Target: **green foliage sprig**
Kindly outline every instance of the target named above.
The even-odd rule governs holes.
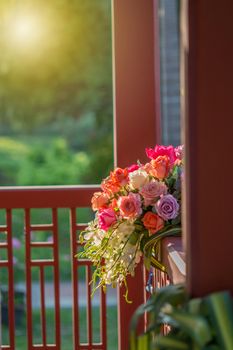
[[[157,290],[144,305],[140,306],[135,313],[131,321],[130,332],[130,350],[173,350],[229,350],[233,349],[233,301],[228,291],[213,293],[202,298],[198,298],[190,299],[183,285],[171,285]],[[146,332],[138,336],[136,335],[137,322],[147,312],[150,321]],[[161,335],[161,327],[166,326],[170,329],[167,335]]]

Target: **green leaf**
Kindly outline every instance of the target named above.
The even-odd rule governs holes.
[[[227,350],[233,350],[233,303],[229,292],[220,292],[218,293],[214,293],[205,298],[203,302],[208,309],[208,316],[209,314],[211,324],[216,334],[218,342],[222,349]]]
[[[159,349],[174,350],[190,350],[190,345],[185,342],[176,338],[175,336],[171,336],[167,335],[169,336],[156,336],[153,344]]]
[[[201,316],[197,316],[186,313],[188,312],[180,311],[175,311],[168,314],[164,315],[164,323],[168,323],[170,325],[180,329],[183,329],[185,333],[186,333],[194,340],[197,345],[201,347],[205,346],[208,342],[210,342],[212,338],[212,334],[211,329],[207,322],[205,318]]]
[[[196,315],[200,315],[201,312],[202,300],[201,298],[195,298],[191,300],[190,300],[188,304],[188,311],[192,314]]]
[[[181,214],[179,214],[176,218],[172,220],[172,225],[177,225],[181,223]]]
[[[145,256],[144,254],[144,259],[143,261],[144,265],[147,270],[150,270],[151,265],[151,261],[152,251],[153,247],[150,247],[146,252]]]
[[[149,346],[149,340],[150,342],[149,336],[150,335],[146,333],[144,334],[139,336],[138,339],[138,343],[137,350],[148,350]]]
[[[130,235],[129,240],[129,241],[132,245],[136,245],[140,236],[140,235],[141,234],[136,231],[135,231]]]

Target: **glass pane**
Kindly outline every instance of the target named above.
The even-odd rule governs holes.
[[[160,69],[161,85],[161,101],[162,123],[162,144],[171,144],[176,145],[180,144],[180,84],[179,49],[179,0],[159,0],[159,13],[160,35],[160,63],[161,71]]]
[[[78,0],[74,1],[64,0],[49,1],[43,0],[25,0],[17,1],[1,0],[0,7],[0,165],[0,185],[54,185],[98,183],[107,175],[113,164],[113,132],[111,38],[111,0]]]

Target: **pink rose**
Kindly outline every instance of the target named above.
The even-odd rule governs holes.
[[[131,166],[126,169],[128,169],[128,173],[134,172],[134,171],[139,169],[139,165],[135,164],[132,164]]]
[[[171,166],[172,166],[177,158],[175,151],[175,149],[172,145],[168,146],[166,146],[156,145],[154,149],[150,148],[146,148],[146,153],[149,159],[155,159],[159,157],[160,156],[168,156]]]
[[[107,208],[109,209],[104,209],[99,212],[98,216],[99,224],[100,228],[106,231],[111,225],[117,221],[117,219],[114,210],[111,208]]]
[[[118,206],[120,210],[120,214],[125,218],[135,218],[141,214],[142,212],[141,203],[141,199],[139,194],[131,193],[127,196],[123,196],[119,198],[118,202]]]
[[[151,181],[151,182],[143,186],[141,190],[140,189],[140,194],[143,196],[144,200],[144,206],[153,205],[158,197],[167,193],[167,187],[165,184],[155,180],[156,181]]]

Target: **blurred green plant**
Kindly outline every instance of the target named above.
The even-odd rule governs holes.
[[[17,185],[48,185],[73,184],[73,185],[82,183],[82,178],[88,169],[90,161],[86,153],[82,152],[72,153],[69,149],[66,140],[62,138],[57,138],[52,141],[46,151],[44,145],[40,144],[35,145],[30,151],[22,163],[18,173],[17,180]]]
[[[8,137],[0,137],[0,184],[5,185],[9,184],[16,185],[17,183],[17,174],[21,166],[21,161],[26,158],[29,151],[29,149],[27,145],[21,142]]]
[[[233,302],[230,293],[226,291],[213,293],[202,298],[198,298],[190,299],[184,286],[180,285],[169,285],[169,286],[159,289],[150,297],[146,304],[140,306],[136,311],[131,321],[130,342],[130,350],[150,350],[148,349],[160,350],[229,350],[233,349],[233,337],[232,333],[233,325]],[[147,312],[150,320],[146,332],[138,336],[136,331],[139,318],[144,316]],[[166,326],[170,328],[168,334],[162,336],[161,329]]]
[[[27,185],[85,183],[96,183],[106,176],[113,163],[113,118],[112,103],[111,2],[107,0],[87,1],[56,0],[51,3],[44,0],[22,0],[19,7],[16,1],[2,0],[0,7],[0,27],[2,34],[0,38],[0,106],[0,135],[8,136],[25,144],[30,151],[27,157],[16,159],[8,156],[9,151],[0,165],[0,185]],[[20,30],[21,34],[27,35],[27,24],[35,17],[38,21],[38,30],[43,29],[44,36],[28,45],[25,40],[12,41],[12,36],[17,35],[16,27],[20,24]],[[51,169],[55,174],[54,178],[50,178]],[[60,162],[60,171],[55,164]],[[39,165],[38,170],[34,169],[35,164]],[[57,138],[64,140],[60,140],[50,141]]]
[[[69,148],[65,138],[55,138],[51,140],[44,138],[43,142],[39,141],[27,142],[17,141],[8,137],[0,137],[0,177],[1,185],[53,185],[80,184],[85,183],[86,177],[91,169],[90,168],[91,158],[84,151],[74,152]]]

